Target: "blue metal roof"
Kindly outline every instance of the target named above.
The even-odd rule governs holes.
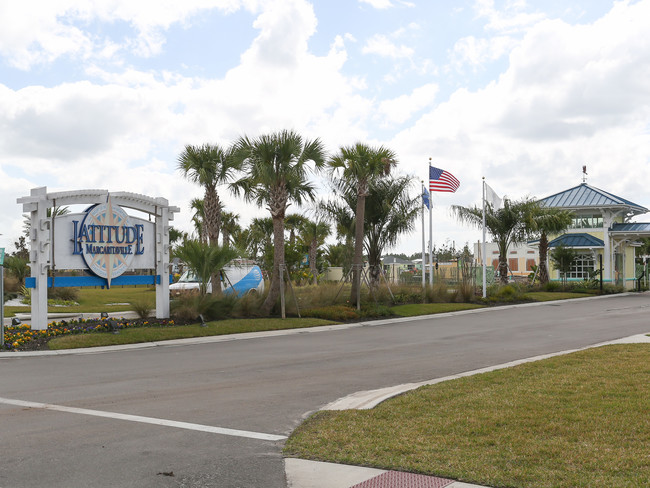
[[[626,207],[634,213],[647,213],[648,209],[632,202],[584,183],[577,186],[542,199],[540,201],[544,206],[576,210],[581,209],[609,207]]]
[[[549,242],[548,247],[555,247],[561,245],[568,247],[590,247],[588,248],[604,247],[604,241],[589,234],[585,233],[573,233],[569,234],[565,234]]]
[[[613,224],[610,229],[613,232],[638,233],[642,234],[645,233],[650,233],[650,223],[643,223],[633,222],[631,223],[624,223],[626,224],[617,223]]]

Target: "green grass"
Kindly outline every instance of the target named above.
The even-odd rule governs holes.
[[[48,342],[49,349],[55,350],[129,344],[187,338],[211,336],[239,333],[314,327],[333,324],[335,322],[313,318],[289,318],[285,319],[271,318],[269,319],[231,319],[219,321],[208,322],[204,328],[199,325],[156,327],[145,327],[120,330],[118,334],[108,333],[93,333],[63,336],[52,339]]]
[[[387,401],[370,411],[318,412],[298,428],[286,443],[285,454],[310,459],[429,474],[494,487],[584,488],[635,487],[650,486],[650,406],[648,384],[650,373],[650,344],[608,346],[422,388]]]
[[[155,291],[154,287],[144,286],[125,286],[123,287],[113,287],[109,289],[93,288],[79,288],[79,294],[78,305],[65,306],[61,307],[53,306],[48,306],[48,313],[88,313],[115,312],[130,311],[132,308],[129,302],[141,300],[148,300],[155,304]],[[5,307],[5,316],[11,317],[18,313],[30,313],[32,308],[28,305],[16,307],[12,306]]]
[[[407,317],[443,313],[466,310],[481,308],[485,308],[483,305],[464,303],[429,303],[427,304],[410,304],[395,306],[390,308],[390,311],[396,315]]]
[[[530,299],[534,301],[542,302],[547,301],[568,299],[590,297],[595,295],[590,293],[570,292],[547,292],[539,291],[537,292],[528,292],[523,295],[525,299]]]

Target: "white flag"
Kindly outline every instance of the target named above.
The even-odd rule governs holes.
[[[490,186],[485,182],[485,197],[486,203],[491,204],[494,210],[498,210],[502,204],[502,200]]]

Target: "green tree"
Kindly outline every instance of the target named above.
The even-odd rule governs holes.
[[[254,218],[249,226],[246,238],[246,246],[252,258],[259,261],[261,265],[267,272],[273,268],[273,221],[271,217],[265,218]]]
[[[566,287],[567,281],[567,275],[571,270],[576,258],[576,253],[572,248],[560,245],[551,251],[550,256],[554,266],[561,273],[563,286]]]
[[[318,285],[317,277],[318,273],[317,262],[317,255],[319,247],[322,246],[331,233],[330,226],[327,222],[320,220],[313,221],[305,218],[305,221],[301,227],[300,239],[308,249],[309,266],[312,274],[312,282],[314,285]]]
[[[548,284],[549,278],[547,265],[548,245],[549,243],[548,236],[558,234],[564,232],[572,222],[572,213],[568,211],[555,208],[545,207],[539,205],[533,208],[528,225],[532,235],[539,238],[539,279],[541,284]]]
[[[203,210],[203,220],[207,237],[210,244],[217,245],[221,226],[221,217],[222,205],[217,190],[217,186],[230,182],[238,168],[238,164],[231,156],[231,149],[224,149],[217,145],[205,144],[201,146],[186,145],[184,150],[178,158],[178,168],[185,178],[204,187]]]
[[[207,242],[206,228],[205,223],[205,213],[204,200],[199,198],[195,198],[191,200],[190,205],[191,210],[193,210],[192,218],[192,222],[198,239],[203,242]]]
[[[342,267],[345,269],[349,269],[349,264],[351,261],[351,253],[352,247],[341,243],[338,244],[333,244],[326,247],[325,252],[325,259],[329,266]]]
[[[394,246],[402,234],[412,231],[417,217],[420,213],[420,196],[410,197],[409,192],[414,181],[412,177],[404,176],[388,176],[369,183],[365,204],[364,229],[364,247],[367,254],[373,283],[378,283],[381,269],[381,257],[386,247]],[[343,199],[346,209],[339,209],[337,213],[350,215],[357,208],[357,194],[355,186],[346,180],[342,179],[337,181],[336,186]]]
[[[199,240],[191,239],[184,242],[176,248],[176,256],[182,260],[200,281],[199,289],[200,295],[205,295],[210,281],[212,278],[212,292],[217,294],[221,293],[221,285],[220,280],[213,277],[220,277],[220,272],[232,259],[236,258],[238,254],[236,250],[228,247],[222,247],[208,244]]]
[[[231,212],[223,211],[222,214],[222,246],[229,246],[233,244],[231,237],[234,234],[241,231],[241,227],[238,222],[240,216]]]
[[[236,143],[235,160],[243,167],[245,176],[237,181],[231,186],[236,195],[242,194],[247,201],[254,202],[260,207],[264,206],[269,210],[273,223],[274,253],[273,266],[269,293],[262,307],[262,312],[269,314],[279,298],[280,292],[280,266],[285,264],[284,221],[287,209],[292,203],[301,204],[306,201],[314,201],[315,186],[307,180],[311,169],[308,163],[312,162],[316,170],[323,166],[325,158],[325,150],[320,140],[304,140],[297,132],[285,130],[251,139],[243,137]]]
[[[13,255],[5,257],[4,266],[10,274],[14,276],[20,283],[20,284],[24,286],[25,278],[29,276],[30,272],[30,267],[28,259],[25,258],[21,255],[16,253]]]
[[[531,216],[538,205],[533,200],[525,199],[518,201],[512,201],[508,198],[504,198],[502,207],[495,211],[491,205],[486,205],[485,217],[487,230],[497,244],[499,251],[499,264],[498,268],[502,285],[508,283],[508,277],[507,251],[510,245],[525,242],[530,234],[530,224]],[[481,228],[483,223],[483,212],[481,208],[475,207],[452,206],[452,211],[460,221]]]
[[[376,180],[389,175],[391,170],[396,164],[396,156],[393,151],[384,147],[372,147],[362,143],[358,143],[352,146],[341,147],[338,153],[333,156],[328,163],[334,175],[339,173],[341,179],[348,180],[354,187],[356,191],[355,228],[355,238],[353,264],[353,280],[350,298],[350,302],[360,307],[357,297],[360,286],[361,271],[363,264],[363,252],[365,209],[365,201],[369,191],[370,184]]]
[[[302,228],[308,220],[304,215],[298,214],[290,214],[285,217],[285,230],[289,230],[289,243],[292,247],[296,242],[296,234],[300,232]]]

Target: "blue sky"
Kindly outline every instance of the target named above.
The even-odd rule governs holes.
[[[200,188],[180,179],[175,162],[185,144],[217,143],[227,145],[239,136],[292,128],[308,137],[320,137],[330,151],[358,141],[391,147],[399,156],[398,172],[426,179],[428,160],[454,174],[462,183],[457,193],[434,196],[435,244],[476,242],[481,232],[458,224],[449,213],[449,205],[480,205],[482,175],[499,195],[543,197],[581,183],[581,166],[588,165],[588,183],[650,208],[647,184],[650,179],[650,35],[650,0],[468,0],[464,1],[364,0],[190,0],[184,2],[143,0],[36,0],[19,2],[0,1],[0,246],[11,248],[22,227],[22,210],[15,200],[37,186],[47,186],[50,191],[101,188],[162,196],[182,209],[173,225],[190,232],[189,200],[203,195]],[[221,190],[228,210],[239,213],[244,226],[260,212]],[[395,251],[418,252],[420,240],[415,233],[399,243]]]

